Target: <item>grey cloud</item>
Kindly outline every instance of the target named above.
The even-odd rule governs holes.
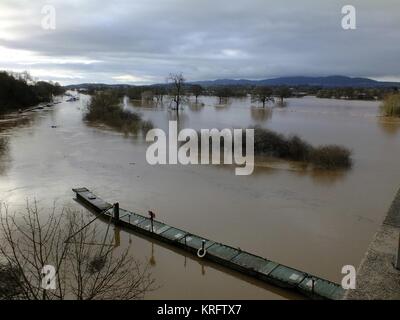
[[[10,37],[0,37],[0,46],[8,48],[30,51],[44,57],[66,59],[81,58],[100,61],[92,64],[58,64],[42,62],[35,65],[26,65],[26,69],[49,70],[49,77],[54,77],[58,69],[83,75],[84,79],[58,79],[65,83],[76,81],[114,82],[116,76],[129,74],[161,82],[169,72],[182,71],[188,79],[213,79],[223,77],[255,79],[291,75],[320,75],[339,74],[359,76],[380,77],[388,76],[400,78],[400,37],[398,32],[400,25],[399,2],[391,0],[378,1],[366,0],[351,0],[357,11],[357,30],[347,32],[340,27],[341,9],[348,1],[296,1],[238,0],[234,1],[220,0],[144,0],[107,2],[103,1],[51,1],[57,9],[57,28],[54,32],[40,29],[40,7],[48,2],[18,1],[19,8],[15,6],[15,1],[3,0],[0,6],[3,12],[12,11],[6,21]]]

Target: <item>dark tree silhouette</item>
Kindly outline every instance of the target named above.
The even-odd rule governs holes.
[[[290,89],[287,87],[283,86],[276,89],[274,93],[280,100],[280,102],[283,106],[284,98],[290,97],[291,93]]]
[[[171,96],[176,108],[177,117],[179,117],[179,108],[184,99],[184,90],[185,78],[184,78],[182,73],[178,73],[174,74],[170,74],[168,78],[167,79],[168,82],[171,82],[170,91],[169,95]]]
[[[203,87],[199,85],[192,85],[191,87],[191,91],[192,93],[195,97],[195,102],[197,105],[198,99],[198,98],[203,92]]]
[[[130,254],[129,248],[115,253],[114,238],[107,232],[99,233],[95,224],[89,222],[94,220],[84,216],[82,212],[67,210],[57,214],[55,208],[48,216],[39,211],[36,204],[30,207],[28,203],[26,212],[22,215],[10,215],[7,206],[1,214],[0,235],[1,233],[0,252],[3,263],[0,267],[0,275],[5,277],[0,282],[7,281],[6,285],[0,287],[0,299],[51,300],[75,299],[80,300],[109,299],[119,299],[130,300],[142,298],[147,291],[151,290],[154,282],[149,273],[146,266],[141,266]],[[52,265],[55,271],[54,278],[55,287],[47,288],[47,281],[43,282],[43,268],[47,265]]]
[[[274,102],[273,94],[273,90],[271,88],[263,86],[259,86],[255,88],[252,93],[252,101],[255,102],[260,102],[264,105],[262,106],[265,107],[265,104],[271,101],[272,102]]]
[[[16,73],[8,73],[3,70],[0,74],[0,113],[29,107],[44,102],[51,102],[54,96],[62,94],[64,90],[58,83],[44,82],[45,81],[34,82],[29,74],[26,72],[20,74]]]

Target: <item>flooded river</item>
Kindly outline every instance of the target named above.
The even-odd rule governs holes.
[[[341,282],[341,266],[350,264],[357,267],[377,227],[381,222],[400,184],[400,124],[378,118],[378,102],[329,100],[310,97],[287,99],[287,108],[264,109],[252,105],[249,99],[233,99],[227,104],[218,106],[216,98],[202,97],[203,105],[189,105],[181,111],[180,126],[196,129],[244,127],[258,125],[286,134],[297,134],[313,144],[341,144],[353,150],[354,167],[349,171],[338,173],[300,170],[279,162],[258,165],[252,176],[235,176],[234,168],[221,166],[149,166],[145,158],[146,144],[142,141],[102,127],[88,126],[81,118],[88,97],[82,96],[80,101],[64,102],[49,108],[29,112],[25,121],[11,125],[0,122],[0,135],[8,138],[8,151],[0,157],[0,201],[8,203],[11,211],[23,211],[27,199],[36,199],[41,208],[50,208],[55,200],[58,207],[69,206],[84,210],[73,201],[71,188],[85,186],[109,202],[120,202],[121,207],[145,214],[149,210],[155,211],[158,219],[172,225],[220,242],[231,245],[333,281]],[[133,253],[141,261],[151,261],[151,271],[159,289],[148,294],[145,298],[195,299],[237,299],[241,298],[264,299],[299,298],[293,294],[267,286],[209,263],[197,260],[172,249],[125,232],[120,232],[123,246],[131,241]],[[157,127],[167,129],[169,120],[175,119],[175,112],[167,106],[154,108],[129,104],[125,107],[139,112]]]

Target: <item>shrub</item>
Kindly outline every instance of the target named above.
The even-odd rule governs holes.
[[[20,271],[17,267],[10,264],[2,264],[0,267],[0,300],[11,300],[18,296],[21,292],[20,282],[22,281],[22,275]]]
[[[322,146],[316,148],[311,151],[310,161],[315,167],[323,169],[328,169],[343,168],[343,169],[351,167],[352,163],[351,156],[351,151],[341,146],[333,145],[328,145]]]
[[[154,128],[153,123],[150,121],[143,120],[141,123],[141,129],[145,132],[147,132]]]
[[[312,164],[314,167],[324,169],[343,169],[351,167],[352,163],[351,156],[351,151],[342,146],[332,145],[314,147],[310,144],[297,136],[292,136],[287,138],[281,134],[269,130],[256,127],[255,129],[254,142],[254,151],[255,155],[264,156],[270,156],[293,161],[299,161]],[[243,139],[243,144],[245,144],[245,139]]]
[[[310,151],[312,146],[307,143],[297,136],[293,136],[289,138],[287,138],[282,135],[269,130],[263,129],[256,127],[255,130],[255,139],[254,143],[255,147],[255,155],[265,155],[277,157],[285,159],[293,160],[298,161],[308,161]]]
[[[381,110],[383,114],[383,115],[391,117],[400,117],[400,93],[396,93],[398,94],[390,94],[385,97],[383,102],[381,106]]]
[[[85,119],[92,122],[99,121],[109,126],[124,132],[136,133],[140,131],[146,132],[153,127],[152,123],[149,121],[144,121],[140,115],[136,113],[127,110],[123,110],[121,106],[121,96],[112,91],[104,91],[102,92],[98,92],[94,95],[93,95],[90,103],[88,107],[88,113],[85,115]]]
[[[298,161],[308,161],[312,147],[312,146],[297,136],[292,136],[288,141],[288,157],[293,160]]]

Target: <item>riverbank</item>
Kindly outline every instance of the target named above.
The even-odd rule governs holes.
[[[400,226],[400,190],[399,190],[382,224],[375,235],[358,269],[357,276],[356,290],[351,290],[346,294],[345,299],[350,300],[396,300],[400,299],[400,270],[395,269],[394,264],[399,244]]]
[[[15,126],[22,124],[29,123],[30,119],[30,115],[34,112],[42,110],[49,110],[56,105],[62,103],[62,99],[48,103],[41,103],[35,106],[22,109],[18,111],[11,111],[3,113],[0,113],[0,128],[3,129],[9,128]]]

